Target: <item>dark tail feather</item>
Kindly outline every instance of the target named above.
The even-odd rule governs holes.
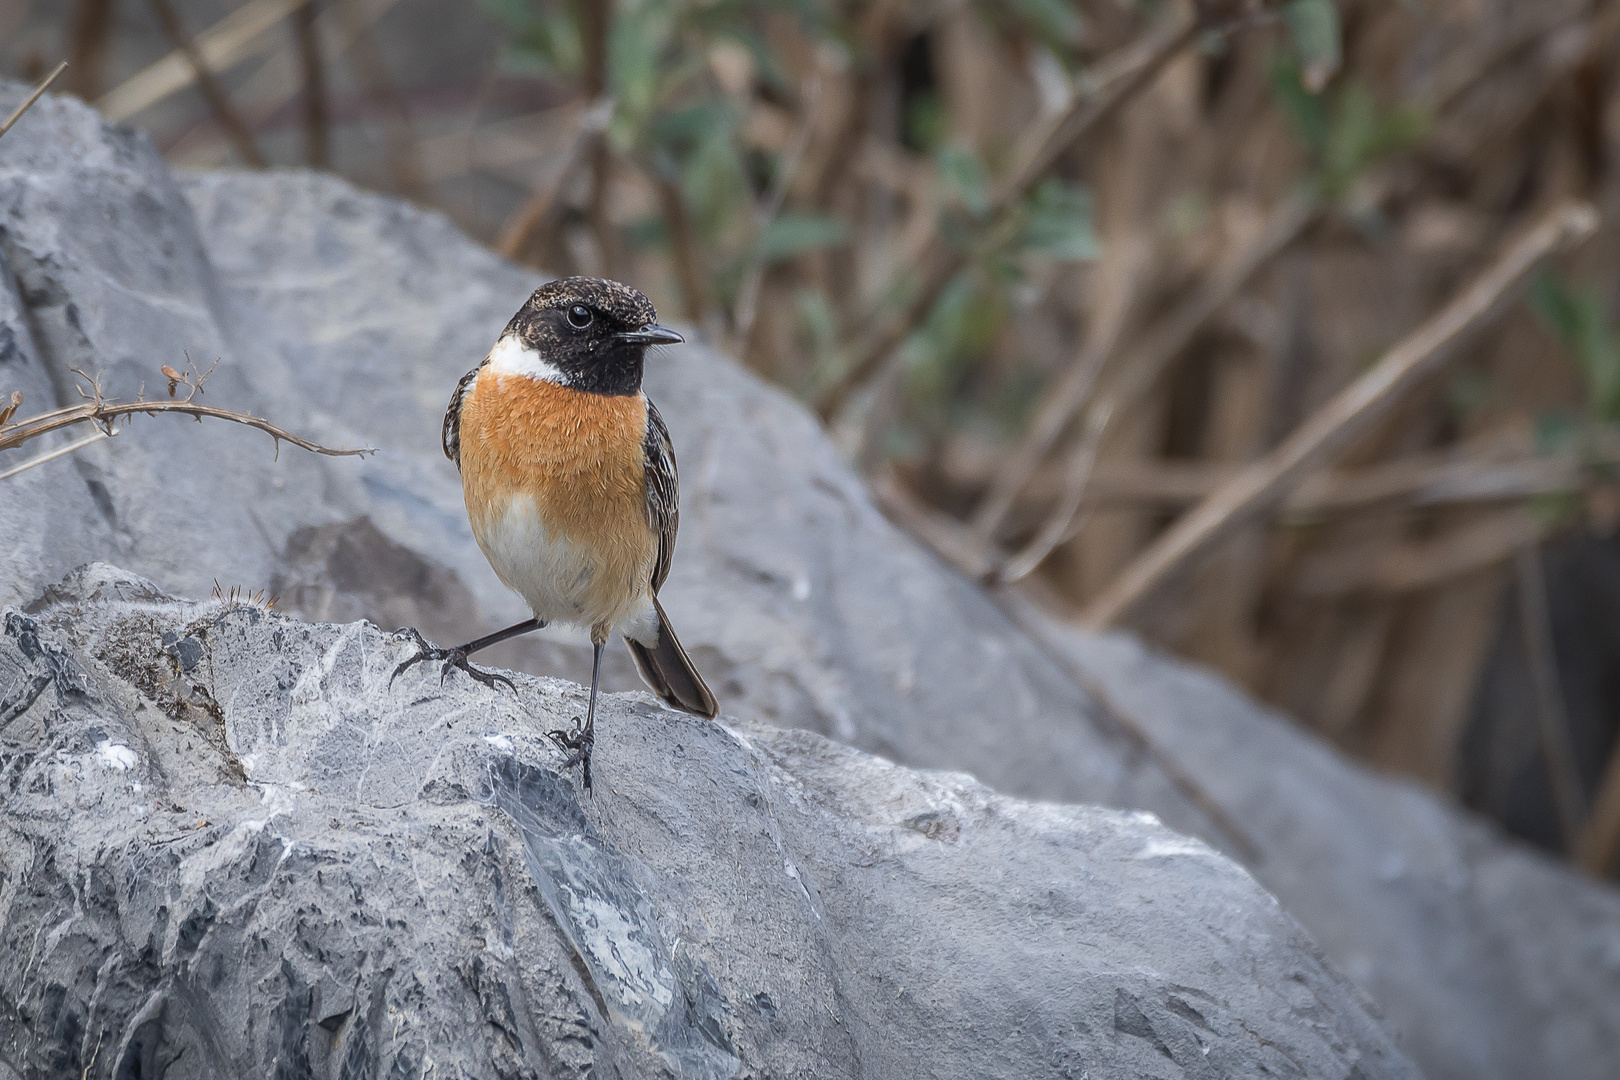
[[[658,600],[654,596],[653,601],[659,623],[656,643],[649,646],[629,638],[625,640],[641,676],[651,690],[672,707],[707,718],[716,717],[718,709],[716,700],[679,642]]]

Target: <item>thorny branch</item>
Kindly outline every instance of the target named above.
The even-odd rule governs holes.
[[[53,431],[81,423],[93,423],[99,430],[99,434],[42,455],[0,474],[0,478],[12,476],[79,447],[117,434],[116,421],[122,417],[176,413],[195,417],[199,422],[205,417],[230,421],[263,431],[274,439],[278,456],[280,442],[286,442],[310,452],[326,456],[362,456],[376,452],[374,448],[331,448],[302,438],[263,418],[195,402],[213,368],[199,373],[189,362],[184,373],[164,364],[162,368],[172,401],[145,400],[143,392],[132,403],[105,399],[97,379],[75,369],[89,384],[89,389],[79,388],[84,403],[51,411],[13,423],[9,421],[23,402],[21,392],[14,392],[0,414],[0,451],[16,448]],[[183,397],[174,398],[181,385],[188,389]]]

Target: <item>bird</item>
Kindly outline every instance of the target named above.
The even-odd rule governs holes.
[[[434,646],[412,628],[401,628],[419,648],[394,671],[394,678],[417,663],[441,661],[440,682],[455,668],[493,688],[509,678],[474,667],[467,658],[484,648],[557,622],[587,629],[594,650],[587,716],[571,730],[550,733],[571,752],[564,769],[580,762],[587,791],[602,653],[613,632],[621,634],[646,685],[670,707],[711,719],[718,714],[717,701],[678,639],[657,594],[670,572],[679,524],[678,470],[669,429],[641,386],[648,348],[683,342],[682,335],[657,324],[655,308],[643,293],[618,281],[570,276],[540,285],[513,316],[483,361],[458,381],[441,428],[444,454],[457,465],[473,536],[498,578],[526,602],[534,617],[451,649]]]

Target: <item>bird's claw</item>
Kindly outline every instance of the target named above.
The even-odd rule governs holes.
[[[590,791],[592,784],[590,767],[591,755],[594,744],[594,733],[585,730],[579,717],[573,717],[575,728],[570,731],[558,729],[548,732],[548,736],[560,746],[572,752],[562,765],[563,772],[579,763],[582,767],[582,777],[585,790]]]
[[[441,687],[452,668],[461,670],[475,680],[493,689],[502,682],[515,694],[517,689],[510,679],[498,673],[480,669],[471,664],[464,650],[460,648],[441,648],[428,643],[415,628],[401,628],[400,633],[408,636],[417,644],[418,652],[398,665],[390,677],[390,686],[399,675],[414,665],[429,661],[442,662],[439,681]]]

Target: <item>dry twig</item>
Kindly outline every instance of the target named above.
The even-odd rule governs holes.
[[[191,67],[194,79],[216,120],[224,128],[244,162],[254,168],[266,168],[268,163],[256,143],[248,126],[234,106],[178,14],[169,0],[149,0],[155,16],[173,45]]]
[[[362,456],[376,452],[374,448],[334,449],[302,438],[262,418],[221,408],[201,404],[194,401],[211,371],[199,373],[189,366],[183,374],[165,365],[164,370],[172,389],[184,384],[189,389],[184,397],[167,401],[153,401],[138,397],[134,402],[118,402],[105,399],[96,380],[75,370],[90,383],[90,391],[80,390],[84,403],[55,410],[13,423],[0,423],[0,452],[19,447],[50,432],[86,422],[97,425],[101,434],[26,462],[2,475],[10,476],[74,449],[117,433],[114,422],[120,418],[143,414],[177,413],[201,419],[207,417],[243,424],[271,435],[278,451],[282,441],[310,452],[327,456]]]
[[[18,120],[43,94],[68,65],[64,60],[47,76],[40,83],[23,102],[19,104],[0,126],[0,136],[5,135]]]
[[[310,0],[296,8],[292,14],[293,28],[303,76],[302,103],[306,163],[313,168],[325,169],[330,167],[330,111],[327,97],[326,74],[322,55],[315,0]]]
[[[1400,594],[1433,587],[1506,561],[1527,544],[1538,542],[1544,529],[1524,507],[1512,507],[1456,527],[1431,538],[1393,542],[1385,545],[1347,544],[1312,553],[1301,560],[1294,576],[1292,591],[1296,596],[1320,599],[1355,594]]]
[[[590,146],[602,137],[612,117],[614,100],[604,95],[581,110],[575,124],[574,131],[562,153],[562,162],[555,170],[549,182],[535,189],[520,210],[502,227],[496,248],[503,257],[514,260],[524,251],[533,236],[549,225],[558,204],[558,197],[580,165],[588,156]]]
[[[1234,530],[1280,503],[1310,472],[1324,464],[1395,404],[1412,386],[1439,368],[1469,331],[1476,330],[1500,313],[1530,272],[1546,258],[1575,245],[1597,229],[1598,217],[1589,204],[1575,203],[1560,206],[1510,246],[1504,254],[1453,301],[1386,354],[1382,360],[1313,415],[1276,449],[1246,468],[1181,519],[1136,559],[1085,612],[1086,622],[1103,627],[1118,625],[1168,580],[1186,569]]]
[[[734,352],[746,361],[749,341],[754,324],[759,293],[765,269],[766,253],[764,246],[765,235],[780,211],[815,127],[816,108],[820,95],[820,78],[812,75],[804,90],[803,116],[788,145],[779,159],[779,165],[758,217],[754,250],[747,267],[735,306]]]
[[[282,49],[267,59],[240,88],[237,98],[257,118],[271,117],[301,91],[303,83],[296,51]],[[334,3],[329,2],[316,20],[316,37],[327,44],[326,57],[330,60],[344,56],[354,44],[356,35],[373,25],[395,6],[399,0],[369,0],[352,19],[346,11],[334,10]],[[171,158],[196,167],[214,167],[225,163],[229,155],[228,145],[211,139],[205,131],[207,125],[199,123],[174,141],[168,153]],[[209,53],[206,42],[211,31],[198,40],[215,71],[228,65]],[[250,3],[217,24],[216,29],[222,32],[228,23],[254,6]],[[109,95],[96,105],[108,118],[117,118],[107,107]],[[236,59],[245,59],[257,50],[247,49]],[[272,0],[276,3],[292,2],[303,3],[307,0]],[[189,69],[184,84],[189,86]],[[200,141],[204,146],[192,149]]]
[[[1620,467],[1618,448],[1598,446],[1588,457],[1571,454],[1520,456],[1492,459],[1487,448],[1472,442],[1454,451],[1412,455],[1369,466],[1312,474],[1283,502],[1282,517],[1299,522],[1393,503],[1417,507],[1514,501],[1579,491],[1593,470]],[[1239,464],[1173,460],[1112,460],[1096,464],[1080,504],[1081,510],[1098,507],[1144,507],[1180,511],[1199,502],[1242,471]],[[1031,481],[1026,493],[1034,506],[1060,497],[1060,477],[1044,472]],[[1064,540],[1071,539],[1082,526],[1083,512],[1071,519]]]
[[[384,123],[386,138],[386,155],[397,192],[410,197],[421,197],[424,188],[417,137],[409,106],[392,75],[387,62],[371,31],[372,19],[356,7],[355,0],[330,0],[352,46],[347,55],[367,91],[386,106],[388,118]]]
[[[87,101],[93,100],[99,94],[115,0],[80,0],[76,7],[72,21],[69,54],[72,70],[65,90]]]
[[[984,220],[991,223],[987,235],[994,237],[1007,233],[1015,203],[1027,196],[1071,146],[1095,129],[1148,84],[1203,26],[1198,18],[1178,18],[1102,64],[1087,93],[1078,94],[1070,107],[1053,120],[1037,148],[1027,155],[990,200]],[[868,383],[896,348],[919,325],[953,279],[969,264],[970,253],[937,240],[928,249],[914,294],[899,314],[851,345],[846,370],[819,397],[815,407],[824,420],[835,417],[858,390]]]
[[[1617,854],[1620,854],[1620,739],[1616,739],[1612,748],[1575,851],[1578,861],[1588,872],[1600,877],[1607,876],[1613,872]]]
[[[250,57],[274,47],[265,36],[270,29],[307,0],[252,0],[229,14],[195,37],[195,45],[210,72],[221,72]],[[95,101],[96,109],[113,122],[122,122],[192,84],[196,77],[196,70],[182,50],[177,49],[144,68]]]
[[[1115,363],[1105,365],[1121,374],[1106,389],[1097,410],[1101,417],[1124,416],[1219,310],[1225,307],[1264,265],[1294,241],[1316,217],[1317,205],[1303,192],[1296,192],[1277,207],[1251,242],[1228,253],[1212,273],[1162,320],[1146,340]],[[1068,373],[1052,401],[1044,407],[997,477],[973,519],[975,533],[986,539],[992,536],[1036,466],[1086,402],[1095,379],[1069,380]],[[1094,443],[1100,443],[1108,426],[1106,422],[1087,424]],[[1080,458],[1095,456],[1096,445],[1082,444],[1073,455]],[[1021,563],[1040,550],[1038,545],[1029,549]]]
[[[1151,389],[1169,365],[1217,313],[1225,308],[1258,272],[1302,235],[1318,218],[1323,207],[1305,191],[1298,190],[1277,207],[1251,242],[1227,254],[1206,281],[1158,323],[1158,329],[1130,354],[1106,367],[1122,373],[1097,410],[1110,419],[1128,414],[1132,405]],[[1086,403],[1093,379],[1081,379],[1071,368],[992,481],[971,519],[977,536],[987,546],[1041,460]],[[1470,53],[1452,61],[1420,91],[1419,98],[1431,112],[1446,108],[1486,74],[1501,55],[1500,48],[1481,54]],[[1077,532],[1071,512],[1052,515],[1067,524],[1061,527],[1049,526],[1016,560],[1023,577],[1053,548],[1049,537],[1058,535],[1064,543]],[[1368,176],[1346,200],[1347,204],[1366,207],[1381,203],[1395,183],[1388,168]],[[1072,450],[1071,475],[1085,475],[1109,424],[1087,423],[1091,438]],[[1508,44],[1518,50],[1558,27],[1538,26]]]
[[[1543,564],[1538,543],[1533,540],[1519,546],[1516,563],[1520,627],[1535,695],[1535,714],[1542,750],[1567,851],[1574,851],[1579,843],[1585,810],[1582,784],[1570,741],[1567,717],[1559,675]]]

